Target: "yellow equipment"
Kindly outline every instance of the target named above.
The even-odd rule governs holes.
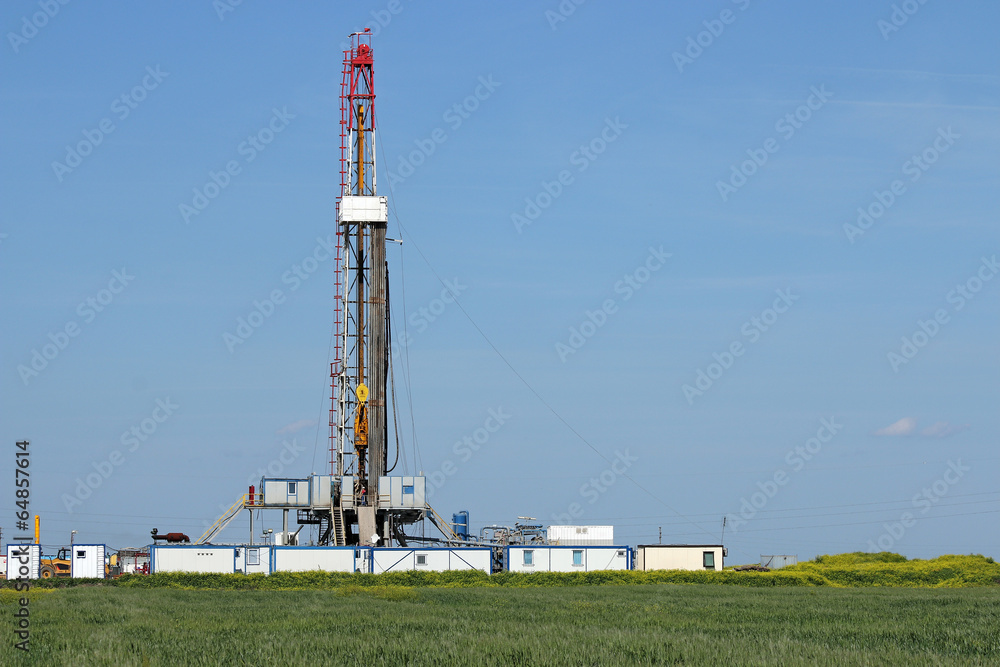
[[[55,558],[42,558],[40,561],[41,566],[40,571],[40,577],[44,579],[55,577],[69,577],[71,574],[71,569],[69,548],[64,547],[60,548]]]

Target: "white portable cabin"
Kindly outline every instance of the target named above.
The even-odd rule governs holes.
[[[333,496],[333,475],[313,475],[309,478],[311,507],[331,507]]]
[[[271,555],[270,572],[284,571],[291,572],[319,571],[332,572],[368,572],[368,549],[351,547],[280,546],[271,547]]]
[[[537,546],[510,546],[505,548],[505,561],[507,570],[513,572],[565,572],[611,570],[632,570],[631,549],[627,546],[561,546],[539,545]]]
[[[724,564],[724,558],[727,554],[723,545],[639,545],[636,550],[636,570],[709,570],[722,571]]]
[[[491,551],[490,547],[424,548],[387,547],[387,548],[372,548],[372,572],[376,574],[398,571],[421,571],[481,570],[489,574],[491,570]]]
[[[614,546],[614,527],[610,525],[587,526],[573,525],[550,525],[547,530],[547,543],[554,545],[563,545]]]
[[[8,544],[6,553],[7,557],[6,579],[17,579],[21,578],[32,579],[38,579],[40,575],[40,559],[41,553],[40,546],[35,544]]]
[[[270,574],[270,551],[272,547],[265,545],[243,545],[236,548],[236,554],[235,571],[247,574],[259,573]]]
[[[287,507],[311,507],[311,497],[310,490],[311,478],[262,478],[260,496],[255,502],[264,507],[270,506]],[[321,491],[318,487],[317,494],[322,495]],[[317,487],[321,486],[317,482]]]
[[[105,578],[105,569],[106,545],[100,544],[76,544],[71,547],[70,556],[70,578]]]
[[[230,546],[198,545],[153,545],[149,547],[150,557],[150,569],[152,573],[175,572],[214,573],[236,573],[237,558],[236,553],[238,547]]]
[[[426,478],[421,476],[381,476],[378,483],[379,501],[379,507],[394,509],[423,509],[426,505],[425,500]]]

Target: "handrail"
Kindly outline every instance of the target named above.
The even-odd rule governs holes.
[[[450,524],[445,521],[430,505],[425,503],[427,508],[432,515],[431,520],[443,535],[450,541],[460,542],[463,540],[450,528]]]
[[[242,494],[238,500],[222,515],[216,521],[194,544],[204,544],[227,526],[240,510],[246,507],[252,507],[255,505],[249,505],[249,494]]]

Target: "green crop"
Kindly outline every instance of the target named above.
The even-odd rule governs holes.
[[[1000,587],[950,589],[684,585],[594,585],[460,587],[391,585],[368,579],[327,590],[184,590],[170,587],[84,586],[32,593],[30,656],[14,651],[10,632],[0,646],[0,665],[217,665],[221,664],[346,665],[798,665],[879,665],[1000,664]],[[12,623],[13,596],[0,596],[0,623]],[[719,581],[733,576],[722,572]]]

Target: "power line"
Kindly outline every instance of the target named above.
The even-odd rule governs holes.
[[[885,519],[872,521],[826,524],[815,524],[811,525],[767,528],[741,529],[737,534],[748,532],[766,532],[786,530],[795,530],[834,527],[861,525],[868,525],[884,523]],[[995,510],[988,510],[977,512],[959,513],[955,514],[939,515],[914,516],[913,520],[942,519],[963,516],[990,514],[1000,513],[1000,509]]]
[[[454,302],[483,339],[514,375],[547,410],[583,443],[601,458],[610,465],[614,462],[601,452],[580,433],[547,401],[541,395],[517,370],[503,354],[475,321],[461,303],[457,295],[453,295]],[[402,224],[399,214],[394,205],[394,194],[390,181],[390,194],[392,211],[400,230],[405,233],[419,255],[442,286],[448,288],[446,284],[417,244],[413,237]],[[714,534],[692,521],[647,489],[626,473],[620,473],[621,477],[627,479],[638,488],[672,512],[703,532],[714,537]],[[379,137],[381,143],[381,134],[379,130]]]
[[[773,512],[791,512],[814,509],[834,509],[848,507],[855,507],[888,504],[911,503],[913,498],[902,500],[874,501],[873,502],[827,505],[779,509],[758,509],[758,514]],[[646,518],[653,519],[661,519],[663,515],[647,515],[641,516],[630,515],[619,517],[598,517],[593,520],[606,520]],[[1000,492],[982,492],[980,493],[947,495],[948,499],[956,498],[977,497],[987,495],[995,495],[1000,496]],[[694,516],[717,517],[727,512],[721,511],[690,514],[686,516]],[[994,501],[1000,501],[999,497]]]

